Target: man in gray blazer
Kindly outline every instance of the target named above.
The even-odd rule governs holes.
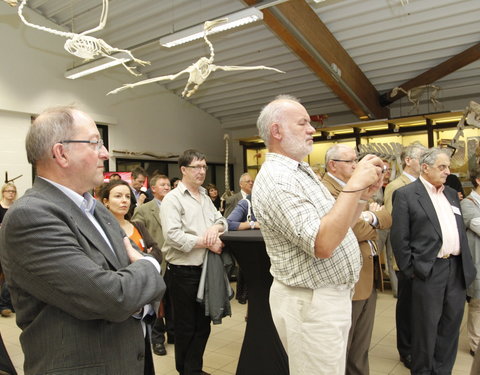
[[[144,329],[141,318],[145,315],[149,303],[161,299],[165,289],[157,261],[134,250],[115,219],[103,205],[97,204],[88,191],[103,182],[103,163],[109,156],[94,122],[88,115],[72,107],[61,107],[48,110],[39,115],[30,128],[26,140],[27,157],[38,173],[33,186],[9,211],[0,229],[0,259],[9,284],[18,325],[22,330],[20,340],[25,357],[24,368],[25,375],[56,374],[68,375],[91,374],[154,374],[150,351],[146,351]]]

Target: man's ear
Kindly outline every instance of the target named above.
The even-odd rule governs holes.
[[[273,123],[271,126],[271,135],[274,139],[281,140],[282,138],[282,132],[281,125],[277,123]]]
[[[55,158],[56,163],[60,165],[62,167],[67,167],[68,165],[68,160],[66,155],[65,154],[65,150],[64,145],[60,143],[56,143],[53,147],[52,150],[54,160]]]

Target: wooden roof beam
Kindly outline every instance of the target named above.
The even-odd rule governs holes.
[[[477,44],[456,55],[410,80],[399,86],[406,91],[419,86],[432,84],[436,81],[473,62],[480,59],[480,43]],[[393,90],[390,90],[380,96],[380,101],[383,106],[387,106],[406,95],[405,93],[399,91],[394,97],[390,97],[390,92]]]
[[[389,113],[388,109],[380,105],[378,92],[368,79],[305,0],[292,0],[263,10],[264,16],[264,21],[276,35],[286,43],[318,77],[322,79],[343,102],[361,119],[371,119],[388,117]],[[243,0],[247,4],[252,6],[256,4],[257,0]]]

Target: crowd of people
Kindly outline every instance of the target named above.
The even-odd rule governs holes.
[[[4,184],[0,204],[0,259],[5,277],[0,296],[0,314],[6,318],[15,312],[21,335],[25,374],[72,373],[155,374],[152,355],[167,355],[166,343],[175,345],[175,367],[180,375],[203,375],[203,356],[212,326],[231,313],[230,302],[232,294],[225,265],[229,262],[220,237],[225,231],[261,229],[271,264],[270,305],[275,326],[288,357],[290,374],[369,375],[369,354],[377,297],[387,275],[396,299],[397,347],[401,362],[415,374],[450,374],[454,365],[465,302],[468,298],[468,335],[471,354],[476,355],[480,339],[480,288],[476,268],[480,261],[480,167],[470,173],[474,188],[468,197],[445,185],[450,174],[450,154],[441,148],[427,149],[417,142],[405,148],[401,156],[402,173],[390,182],[392,167],[389,162],[371,154],[359,159],[354,147],[339,143],[326,150],[324,175],[318,176],[303,159],[312,151],[314,129],[309,115],[298,99],[283,94],[262,108],[256,126],[269,151],[255,181],[247,172],[239,177],[239,192],[222,200],[214,183],[204,186],[208,168],[206,155],[195,149],[186,150],[177,161],[181,178],[172,179],[156,171],[150,175],[141,167],[132,170],[130,184],[114,172],[104,184],[103,163],[109,156],[91,116],[71,106],[48,109],[35,119],[26,138],[27,157],[38,173],[32,188],[17,201],[15,184]],[[238,269],[236,297],[241,304],[248,301],[248,290],[242,270]],[[14,373],[5,351],[0,357],[0,373]],[[480,366],[479,353],[473,365]]]

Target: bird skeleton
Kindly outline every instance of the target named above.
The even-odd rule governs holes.
[[[412,109],[408,112],[410,113],[415,110],[418,112],[421,97],[427,89],[431,89],[429,101],[433,104],[435,111],[437,111],[437,106],[441,105],[437,98],[441,89],[439,86],[431,85],[422,85],[413,88],[407,91],[401,87],[397,87],[393,88],[390,94],[390,97],[395,97],[398,93],[400,91],[407,95],[408,100],[413,104]]]
[[[79,34],[71,32],[64,32],[33,24],[27,21],[23,15],[23,9],[28,0],[23,0],[18,9],[18,14],[23,23],[33,28],[59,36],[68,38],[64,45],[66,51],[73,55],[84,59],[88,61],[98,57],[105,57],[114,60],[121,60],[110,54],[121,52],[125,53],[136,63],[143,66],[151,64],[150,62],[141,60],[134,57],[132,53],[128,50],[113,47],[107,44],[104,40],[87,35],[105,28],[108,12],[108,0],[103,0],[103,6],[99,25],[93,29],[87,30]],[[142,75],[133,70],[136,68],[127,66],[125,62],[121,64],[132,74],[136,76]]]
[[[250,70],[262,70],[260,69],[272,70],[281,73],[286,73],[274,68],[263,66],[220,66],[213,64],[215,55],[213,46],[207,37],[208,31],[212,29],[215,25],[228,21],[227,17],[212,21],[206,21],[204,24],[204,39],[210,50],[210,58],[202,57],[194,63],[185,69],[175,74],[157,77],[140,81],[135,83],[125,84],[121,87],[111,91],[107,95],[112,94],[116,94],[121,91],[138,86],[161,81],[171,80],[175,79],[183,74],[188,74],[189,76],[187,83],[182,93],[182,97],[189,97],[194,94],[202,83],[204,83],[211,73],[217,70],[229,71]]]

